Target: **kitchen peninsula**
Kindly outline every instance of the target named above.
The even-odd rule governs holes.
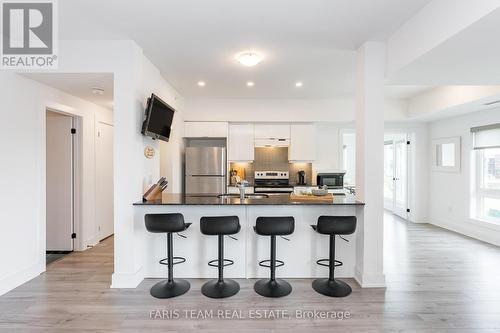
[[[362,272],[363,258],[363,245],[364,203],[357,201],[353,196],[345,195],[334,196],[333,201],[295,201],[287,194],[272,195],[266,198],[246,198],[242,200],[238,197],[227,196],[223,197],[176,194],[164,194],[161,200],[135,203],[135,222],[134,229],[143,241],[142,259],[144,263],[141,275],[145,278],[164,278],[167,270],[157,262],[166,256],[166,240],[164,235],[148,233],[144,225],[144,215],[150,213],[183,213],[186,222],[193,224],[181,235],[187,238],[174,236],[174,255],[187,258],[183,265],[175,265],[175,276],[182,278],[214,278],[215,270],[207,265],[208,261],[217,258],[217,238],[204,236],[200,232],[199,220],[203,216],[239,216],[241,230],[233,239],[225,236],[225,257],[234,260],[234,265],[225,268],[225,276],[232,278],[262,278],[268,276],[269,270],[258,265],[258,261],[269,258],[269,238],[257,236],[253,229],[257,216],[293,216],[295,220],[295,232],[286,239],[278,238],[277,243],[279,259],[284,261],[285,265],[277,270],[277,275],[284,278],[306,278],[323,277],[327,275],[329,269],[316,265],[316,260],[329,257],[329,237],[317,234],[309,225],[316,224],[319,216],[328,215],[357,216],[357,230],[354,234],[345,237],[349,242],[338,239],[336,247],[338,257],[344,264],[336,269],[337,277],[354,277],[362,284],[357,272]]]

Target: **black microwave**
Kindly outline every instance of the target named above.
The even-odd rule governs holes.
[[[340,172],[338,173],[318,173],[317,176],[317,184],[320,188],[321,187],[325,185],[330,189],[343,189],[344,185],[344,178],[345,172]]]

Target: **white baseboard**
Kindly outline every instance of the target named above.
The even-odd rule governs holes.
[[[384,288],[386,287],[385,276],[383,273],[367,274],[362,274],[356,267],[354,277],[355,279],[362,288]]]
[[[112,282],[110,288],[136,288],[145,278],[142,266],[137,272],[133,273],[116,273],[116,272],[112,274]]]
[[[480,226],[482,225],[465,222],[460,224],[447,221],[440,219],[433,218],[429,218],[429,223],[445,229],[447,229],[469,237],[477,239],[493,245],[500,246],[500,231],[487,228]]]
[[[429,223],[428,218],[420,217],[414,218],[412,217],[408,219],[410,222],[418,224],[422,224]]]
[[[45,271],[45,265],[38,263],[30,267],[19,272],[13,274],[1,280],[0,281],[0,296],[8,292],[25,283],[38,276]]]

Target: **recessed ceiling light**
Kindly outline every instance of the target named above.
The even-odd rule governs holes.
[[[303,85],[303,83],[301,82],[296,82],[295,85],[297,87],[302,87]]]
[[[207,84],[203,81],[199,81],[197,84],[199,85],[197,86],[203,87]]]
[[[93,89],[92,87],[92,93],[95,95],[103,95],[104,93],[104,89],[100,88],[98,88],[94,87]]]
[[[248,88],[249,87],[253,87],[254,86],[254,82],[250,81],[248,82],[247,83]]]
[[[258,64],[262,61],[263,57],[262,55],[257,52],[253,51],[245,51],[236,55],[236,60],[237,58],[238,62],[245,66],[250,67],[254,66]]]

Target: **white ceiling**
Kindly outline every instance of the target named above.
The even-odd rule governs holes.
[[[69,94],[83,99],[106,108],[111,109],[113,108],[113,74],[99,73],[27,73],[22,75],[26,77],[65,92]],[[99,88],[104,89],[104,95],[99,95],[93,94],[92,88]]]
[[[390,84],[445,85],[500,85],[500,68],[499,64],[500,54],[500,44],[497,37],[500,33],[500,8],[458,33],[454,36],[425,54],[416,61],[394,75],[389,80]]]
[[[407,99],[415,96],[425,92],[435,87],[431,86],[385,86],[385,97],[391,99]]]
[[[355,60],[355,51],[365,40],[384,40],[430,0],[403,1],[399,0],[238,0],[146,0],[140,1],[106,0],[66,0],[59,2],[61,39],[134,39],[143,49],[145,54],[160,70],[163,76],[185,97],[210,98],[327,98],[350,96],[354,94]],[[253,68],[245,68],[234,61],[233,54],[246,49],[256,49],[265,55],[264,62]],[[195,83],[200,80],[206,81],[206,86],[202,88]],[[301,80],[305,85],[299,89],[293,84]],[[246,87],[246,81],[256,82],[253,88]]]

